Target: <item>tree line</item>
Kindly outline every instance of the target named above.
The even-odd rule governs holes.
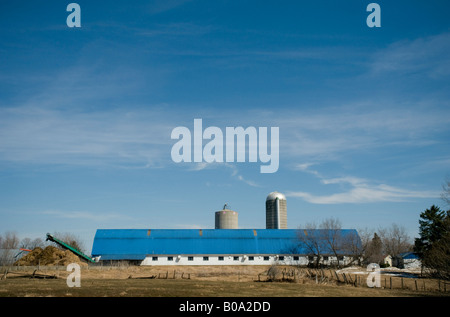
[[[409,237],[405,228],[394,223],[389,227],[376,230],[366,228],[357,230],[358,234],[343,234],[341,222],[335,218],[326,219],[319,224],[308,224],[303,228],[298,230],[298,238],[300,243],[312,260],[309,264],[316,267],[320,266],[324,257],[332,256],[336,259],[334,264],[339,267],[343,263],[338,260],[344,255],[351,260],[345,264],[366,265],[372,263],[378,264],[382,267],[386,265],[385,260],[386,256],[397,257],[403,253],[412,252],[420,259],[422,272],[437,278],[450,280],[450,210],[446,211],[435,205],[433,205],[420,214],[419,225],[419,237],[413,239]],[[443,186],[442,199],[450,207],[450,177]]]
[[[379,228],[376,232],[372,229],[363,228],[355,231],[351,231],[344,234],[340,220],[336,218],[327,218],[317,225],[313,223],[306,224],[303,228],[298,229],[298,237],[299,243],[306,252],[311,257],[310,266],[318,267],[323,263],[323,259],[332,256],[333,260],[327,263],[339,267],[345,265],[365,265],[373,263],[384,265],[384,258],[388,255],[398,255],[405,252],[409,252],[413,251],[413,245],[412,240],[408,235],[405,228],[394,223],[389,228]],[[348,260],[343,261],[344,255]]]
[[[302,247],[305,254],[309,256],[309,266],[318,267],[325,265],[330,265],[338,267],[352,265],[366,266],[371,263],[375,263],[383,267],[390,265],[384,260],[389,256],[394,259],[399,259],[401,254],[408,253],[414,253],[419,258],[422,272],[437,278],[450,280],[450,210],[445,211],[434,205],[420,213],[419,226],[419,237],[412,239],[404,227],[394,223],[390,227],[380,228],[376,231],[367,228],[361,229],[343,234],[341,223],[337,218],[327,218],[318,225],[310,224],[298,229],[298,245]],[[323,261],[331,257],[333,261]],[[299,250],[292,250],[293,254]],[[343,260],[344,255],[347,260]]]

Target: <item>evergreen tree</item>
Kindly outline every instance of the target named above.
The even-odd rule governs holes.
[[[382,242],[381,240],[377,233],[374,233],[374,235],[367,248],[366,253],[366,262],[370,263],[374,263],[381,264],[383,260],[383,252],[382,254],[383,248]]]
[[[423,264],[424,267],[431,269],[430,273],[433,276],[442,279],[450,280],[450,218],[448,215],[443,222],[444,228],[441,238],[433,243],[431,247],[425,254]]]
[[[420,238],[416,238],[415,242],[414,251],[417,252],[422,262],[423,267],[427,268],[432,276],[439,278],[450,279],[450,210],[446,212],[442,210],[438,207],[434,205],[430,208],[421,213],[419,223],[420,225],[419,230]]]
[[[439,207],[433,205],[420,214],[419,227],[419,232],[420,238],[416,238],[415,241],[414,251],[418,254],[419,258],[423,260],[424,256],[428,250],[430,250],[433,243],[439,240],[442,235],[444,228],[444,220],[446,216],[446,212],[442,211]]]

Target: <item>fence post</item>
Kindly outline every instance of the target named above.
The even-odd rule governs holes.
[[[350,272],[348,275],[348,277],[349,283],[352,284],[353,283]]]
[[[334,272],[336,276],[337,281],[340,282],[339,276],[338,275],[336,271],[334,271]]]

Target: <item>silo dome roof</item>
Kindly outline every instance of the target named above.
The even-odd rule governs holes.
[[[275,200],[277,198],[281,200],[286,200],[286,199],[285,195],[279,192],[275,191],[273,192],[271,192],[267,197],[266,201],[273,200]]]

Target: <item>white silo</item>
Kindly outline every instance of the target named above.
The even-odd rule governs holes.
[[[266,229],[287,229],[287,212],[286,197],[281,193],[274,191],[267,196],[266,203]]]

